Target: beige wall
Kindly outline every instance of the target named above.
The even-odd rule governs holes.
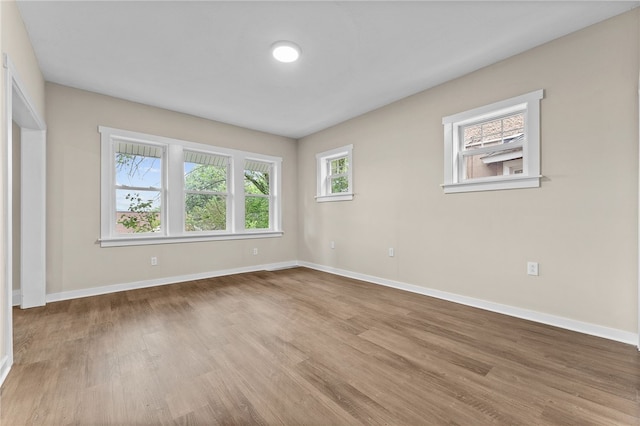
[[[637,332],[638,131],[639,11],[635,10],[303,139],[299,143],[299,259],[319,264],[632,332]],[[443,180],[443,117],[538,89],[546,90],[541,105],[542,188],[532,189],[444,195],[439,185]],[[315,153],[353,143],[355,199],[351,202],[315,203],[316,186]],[[540,262],[540,277],[526,276],[526,261]],[[388,247],[395,247],[395,258],[388,257]],[[337,245],[333,251],[328,245],[333,239]]]
[[[2,52],[7,54],[11,60],[26,92],[41,118],[45,119],[44,80],[39,68],[38,63],[16,4],[14,0],[1,0],[0,5],[0,44]],[[6,314],[6,308],[7,304],[5,298],[7,287],[11,288],[12,284],[6,282],[4,261],[0,260],[0,361],[6,354],[5,342]],[[6,122],[4,109],[6,93],[4,91],[5,71],[4,67],[0,66],[0,117],[0,135],[2,147],[6,147],[8,143],[14,143],[6,138],[7,128],[13,124]],[[7,235],[4,227],[5,219],[3,214],[7,200],[0,199],[0,235]],[[5,162],[4,148],[0,150],[0,188],[6,183],[1,179],[4,174],[2,169]],[[7,247],[0,247],[0,259],[4,259]]]
[[[45,82],[42,74],[28,35],[17,6],[14,0],[2,0],[0,3],[2,10],[2,52],[8,55],[15,67],[19,76],[20,80],[25,87],[28,95],[36,110],[42,119],[46,121],[45,106]]]
[[[209,272],[233,268],[295,260],[297,239],[296,192],[297,161],[295,140],[253,131],[58,85],[46,83],[48,120],[47,163],[47,292],[52,293],[146,280]],[[100,125],[276,156],[283,157],[283,217],[284,237],[276,238],[127,247],[101,248],[97,242],[100,231]],[[150,256],[158,256],[159,266],[150,266]],[[259,254],[253,257],[251,250],[255,247],[259,249]]]

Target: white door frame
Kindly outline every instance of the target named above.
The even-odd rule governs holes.
[[[6,139],[7,143],[4,148],[3,181],[2,195],[4,199],[4,226],[5,234],[0,241],[4,253],[6,293],[4,331],[6,355],[0,362],[0,385],[13,365],[13,323],[12,318],[13,296],[13,217],[12,213],[13,203],[13,179],[12,122],[16,122],[21,129],[21,229],[21,264],[20,307],[25,308],[44,305],[46,296],[46,258],[45,254],[46,218],[46,124],[37,111],[17,73],[15,67],[7,55],[3,54],[5,106]]]

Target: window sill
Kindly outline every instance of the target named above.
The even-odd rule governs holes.
[[[345,201],[349,201],[353,199],[353,193],[345,193],[343,194],[338,194],[322,196],[316,196],[316,201],[319,202],[324,202]]]
[[[456,183],[441,184],[445,194],[452,193],[473,192],[499,190],[514,189],[529,188],[540,187],[540,178],[543,176],[525,176],[521,177],[493,178],[474,179],[474,180]]]
[[[212,241],[237,240],[248,239],[270,238],[281,237],[285,233],[281,231],[257,231],[255,232],[249,232],[234,234],[198,235],[162,236],[154,236],[103,238],[98,240],[101,247],[114,247],[127,246],[150,245],[162,244],[185,243]]]

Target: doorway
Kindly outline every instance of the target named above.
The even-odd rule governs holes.
[[[0,242],[5,264],[5,279],[6,287],[4,313],[2,320],[4,341],[0,362],[0,385],[13,365],[13,332],[12,309],[14,302],[22,308],[26,308],[45,305],[46,299],[46,125],[37,112],[9,57],[3,54],[5,101],[5,116],[7,144],[3,147],[2,158],[2,178],[4,183],[2,189],[4,224],[4,234]],[[19,290],[14,301],[14,246],[19,249],[19,273],[15,274],[19,279]],[[14,221],[14,191],[19,191],[15,198],[20,201],[19,215],[19,221]],[[19,186],[14,186],[14,164],[19,170]],[[14,145],[19,148],[19,153],[14,151]],[[14,140],[14,130],[19,133]],[[19,223],[19,227],[13,226]]]

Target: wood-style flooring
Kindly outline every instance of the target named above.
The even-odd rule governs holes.
[[[270,272],[251,273],[54,303],[41,308],[14,311],[15,363],[0,393],[0,424],[5,425],[144,425],[148,424],[377,425],[486,425],[640,425],[640,355],[635,347],[380,286],[302,268]]]

